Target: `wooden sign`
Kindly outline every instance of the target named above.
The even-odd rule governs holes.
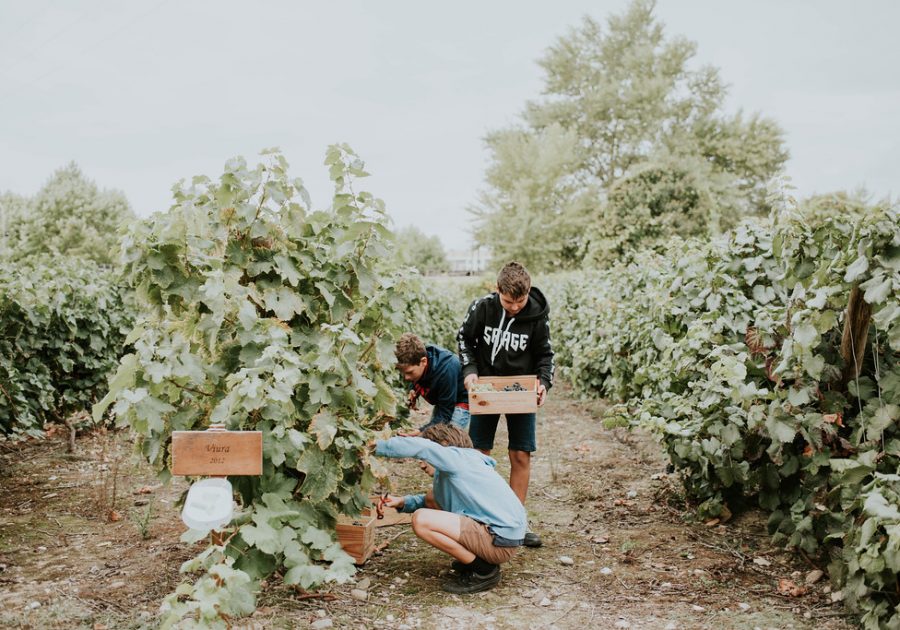
[[[469,410],[471,415],[488,414],[525,413],[533,413],[537,411],[536,375],[526,375],[524,376],[489,377],[479,377],[477,383],[482,384],[487,383],[493,386],[493,391],[469,391]],[[504,391],[504,388],[517,385],[521,387],[522,391]]]
[[[172,474],[178,476],[217,476],[240,475],[262,475],[262,431],[239,431],[209,430],[207,431],[174,431],[172,435]]]

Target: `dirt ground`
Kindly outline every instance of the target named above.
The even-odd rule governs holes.
[[[234,628],[461,628],[656,628],[801,628],[834,630],[855,627],[839,603],[833,603],[826,577],[808,586],[804,581],[816,567],[769,545],[764,515],[745,512],[724,525],[697,523],[681,502],[677,480],[665,474],[665,460],[650,436],[600,426],[601,403],[581,403],[557,386],[539,417],[539,450],[534,457],[528,506],[533,528],[544,537],[542,549],[524,549],[503,569],[502,583],[492,591],[462,598],[441,592],[451,559],[417,540],[406,524],[377,529],[377,542],[388,545],[360,568],[355,583],[328,587],[312,598],[272,580],[262,588],[253,617],[235,621]],[[125,434],[99,433],[79,438],[77,455],[66,455],[63,434],[23,444],[0,443],[0,628],[155,628],[159,603],[180,582],[179,565],[197,552],[177,541],[184,528],[174,504],[186,485],[182,479],[161,487],[146,468],[130,458],[131,447]],[[392,462],[395,492],[422,490],[429,482],[414,463]],[[503,475],[509,474],[505,450],[495,450]],[[505,431],[499,432],[498,445],[505,444]]]

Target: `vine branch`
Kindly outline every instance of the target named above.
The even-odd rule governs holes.
[[[208,397],[212,397],[213,395],[212,393],[208,393],[201,390],[197,389],[184,385],[182,385],[170,378],[167,378],[166,381],[186,391],[187,391]]]
[[[849,382],[857,378],[861,371],[866,348],[872,310],[870,305],[864,300],[858,285],[854,285],[850,293],[843,330],[840,352],[844,362],[844,367],[842,375],[842,384],[845,388]]]

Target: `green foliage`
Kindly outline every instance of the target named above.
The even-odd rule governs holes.
[[[10,192],[0,193],[0,261],[8,258],[11,245],[18,243],[19,239],[17,226],[21,225],[22,219],[26,216],[29,202],[27,198]]]
[[[122,352],[125,336],[132,326],[133,316],[130,292],[120,287],[120,278],[115,274],[88,261],[73,262],[61,259],[0,265],[0,433],[39,435],[45,422],[59,420],[96,402],[105,389],[107,377],[114,369]]]
[[[843,550],[830,567],[832,573],[844,586],[845,599],[850,607],[863,613],[860,624],[868,630],[895,629],[900,627],[900,618],[896,593],[897,577],[900,572],[900,514],[897,507],[900,503],[900,475],[876,473],[855,497],[847,495],[850,511],[856,518],[851,522],[843,540]]]
[[[154,504],[152,498],[147,504],[146,508],[142,510],[135,509],[130,512],[130,518],[136,527],[143,540],[148,540],[151,536],[151,527],[154,515]]]
[[[437,280],[413,278],[401,288],[406,302],[405,319],[409,332],[415,333],[427,344],[435,344],[455,352],[457,348],[456,335],[471,301],[487,292],[479,280],[450,278]]]
[[[566,130],[559,124],[552,124],[539,130],[512,129],[496,131],[488,135],[486,143],[493,156],[485,175],[489,189],[481,194],[480,203],[472,211],[479,223],[476,235],[479,241],[489,245],[495,261],[517,260],[534,270],[569,268],[576,265],[583,246],[583,230],[600,194],[592,187],[585,188],[571,176],[576,163],[579,143],[574,132]]]
[[[421,230],[414,226],[410,226],[396,231],[398,258],[401,264],[416,268],[422,275],[428,275],[448,272],[449,265],[444,248],[439,237],[435,236],[428,237]]]
[[[721,240],[675,243],[668,251],[604,272],[568,277],[549,298],[568,313],[557,317],[557,348],[571,347],[557,355],[570,366],[573,382],[583,392],[609,396],[621,402],[610,411],[610,421],[645,426],[656,432],[703,515],[717,516],[725,505],[752,498],[771,513],[769,528],[777,542],[812,553],[844,541],[833,575],[848,593],[848,602],[865,613],[868,626],[900,624],[895,608],[900,601],[894,589],[883,589],[892,571],[885,554],[893,553],[894,512],[882,507],[893,504],[900,459],[900,363],[900,213],[889,204],[866,207],[845,196],[819,197],[802,208],[785,208],[771,225],[747,222]],[[873,310],[869,339],[853,339],[868,348],[858,377],[847,382],[840,348],[849,297],[855,286]],[[575,304],[583,310],[572,317],[566,316]]]
[[[124,224],[135,219],[126,198],[119,191],[100,191],[96,184],[85,178],[80,169],[73,163],[55,173],[34,198],[24,200],[20,198],[14,203],[8,194],[0,202],[5,224],[0,226],[6,245],[0,252],[0,258],[14,262],[57,255],[88,260],[107,265],[115,262],[119,241],[117,230]]]
[[[627,262],[645,255],[646,250],[661,252],[667,249],[673,237],[709,236],[717,234],[721,223],[733,223],[737,213],[734,199],[729,199],[729,191],[734,189],[731,180],[714,171],[710,163],[696,156],[675,157],[669,156],[648,160],[634,167],[610,186],[602,218],[587,225],[587,257],[592,267],[607,267],[617,261]]]
[[[255,609],[255,599],[252,592],[253,582],[246,572],[234,568],[235,563],[222,546],[211,546],[197,557],[184,563],[181,568],[182,573],[203,573],[203,577],[193,584],[183,583],[164,600],[160,610],[163,620],[162,629],[177,627],[184,629],[230,628],[229,619],[251,614]]]
[[[283,566],[285,582],[310,589],[326,581],[345,581],[354,571],[351,561],[333,537],[338,514],[360,514],[375,479],[367,445],[394,415],[395,397],[388,383],[393,369],[393,336],[405,325],[403,279],[389,266],[391,238],[382,202],[366,192],[354,192],[353,181],[366,175],[362,163],[346,145],[329,147],[325,162],[336,188],[330,211],[313,211],[301,180],[289,178],[285,158],[270,150],[264,163],[250,168],[242,158],[231,159],[217,182],[203,176],[175,185],[172,209],[134,226],[123,242],[126,270],[148,312],[131,336],[135,351],[124,357],[106,398],[95,407],[95,416],[113,403],[116,416],[139,434],[139,451],[167,477],[170,464],[169,446],[172,431],[204,429],[218,421],[233,430],[252,429],[263,431],[264,470],[261,478],[234,477],[245,514],[227,527],[228,545],[185,569],[205,571],[205,576],[180,588],[170,601],[166,623],[174,623],[186,615],[203,625],[251,610],[255,581]]]
[[[754,115],[727,115],[723,106],[727,90],[714,67],[692,68],[696,45],[682,38],[666,38],[662,25],[654,18],[652,0],[634,0],[622,15],[611,16],[606,27],[588,17],[550,48],[540,63],[546,74],[543,98],[527,103],[522,126],[489,134],[487,143],[491,156],[486,189],[476,213],[480,220],[477,238],[492,249],[499,260],[517,257],[535,270],[579,267],[587,251],[598,265],[608,263],[607,250],[623,226],[628,228],[627,238],[613,246],[634,246],[646,239],[655,246],[661,230],[678,225],[677,234],[701,236],[732,227],[739,216],[766,213],[765,191],[768,180],[780,170],[787,158],[781,131],[773,121]]]

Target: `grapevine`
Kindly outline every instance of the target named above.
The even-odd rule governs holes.
[[[783,207],[771,222],[747,222],[715,241],[674,241],[666,253],[646,253],[641,261],[604,271],[559,277],[550,298],[556,309],[558,358],[577,390],[617,401],[606,417],[609,424],[648,427],[657,434],[702,516],[724,518],[743,502],[754,501],[770,512],[769,530],[777,543],[833,558],[831,573],[852,607],[862,611],[864,624],[871,628],[900,625],[899,598],[893,588],[900,546],[900,515],[891,507],[900,490],[900,406],[900,364],[900,215],[889,203],[863,209],[844,207],[838,200],[833,206]],[[854,541],[836,549],[834,541]]]
[[[125,270],[146,313],[129,338],[135,349],[123,358],[106,397],[94,409],[96,417],[109,408],[139,436],[138,451],[168,479],[172,430],[203,430],[213,423],[224,423],[229,430],[262,430],[264,466],[261,478],[234,477],[242,511],[222,534],[223,545],[213,545],[181,569],[201,575],[184,583],[164,603],[164,624],[193,623],[224,626],[230,617],[252,613],[258,582],[279,569],[285,582],[308,590],[328,581],[345,582],[354,572],[352,561],[334,538],[337,515],[358,515],[369,503],[368,495],[379,471],[366,446],[394,416],[396,400],[390,384],[393,377],[393,337],[404,327],[406,302],[400,289],[408,282],[390,265],[390,237],[382,202],[367,192],[355,192],[354,181],[366,175],[361,160],[344,145],[329,148],[325,163],[336,188],[330,210],[314,211],[301,180],[289,177],[287,161],[276,151],[264,152],[265,162],[251,167],[240,157],[229,162],[218,182],[202,176],[176,185],[171,209],[135,226],[124,241]],[[190,542],[206,538],[207,532],[188,531],[183,539]]]

